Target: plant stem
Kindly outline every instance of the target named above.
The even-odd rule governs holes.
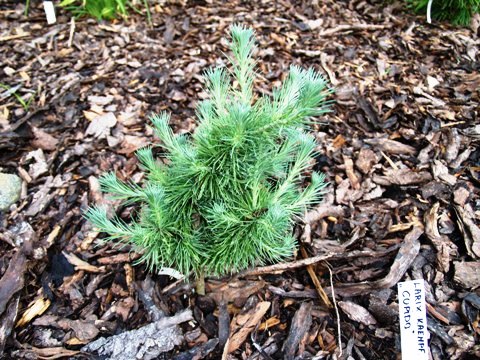
[[[24,12],[24,16],[28,16],[30,1],[31,0],[26,0],[25,10]]]
[[[151,14],[150,8],[148,2],[148,0],[144,0],[145,8],[147,16],[147,21],[150,27],[153,27],[152,19]]]
[[[205,294],[205,276],[203,268],[199,273],[197,278],[196,281],[196,291],[198,295],[200,295],[204,296]]]

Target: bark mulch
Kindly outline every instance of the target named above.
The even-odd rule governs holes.
[[[0,90],[0,171],[19,175],[23,181],[22,198],[0,217],[0,351],[6,359],[106,358],[119,359],[398,359],[401,354],[396,283],[410,279],[425,279],[430,350],[433,359],[466,359],[479,357],[480,263],[480,148],[479,94],[480,90],[478,28],[456,28],[444,23],[427,24],[424,18],[411,16],[399,2],[367,1],[185,1],[160,2],[152,7],[153,27],[141,15],[132,15],[125,21],[99,23],[91,19],[71,20],[68,14],[59,10],[57,25],[47,26],[41,4],[33,4],[28,18],[23,15],[23,2],[3,1],[0,5],[0,82],[7,87]],[[146,120],[149,113],[170,110],[177,134],[195,130],[195,104],[203,97],[201,72],[223,61],[228,27],[233,21],[254,27],[259,41],[257,91],[268,92],[283,79],[290,64],[314,67],[328,78],[335,89],[333,111],[322,118],[314,128],[320,151],[314,168],[326,172],[331,187],[323,202],[307,214],[297,229],[300,250],[290,262],[250,270],[230,278],[206,280],[206,296],[198,296],[191,285],[164,275],[148,274],[143,266],[135,266],[136,253],[103,243],[81,214],[92,202],[108,202],[111,209],[127,219],[133,209],[108,200],[99,192],[98,176],[105,171],[115,171],[119,177],[139,182],[143,178],[133,152],[154,140]]]

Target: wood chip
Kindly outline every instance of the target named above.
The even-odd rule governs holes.
[[[30,322],[34,317],[42,315],[50,306],[52,302],[48,299],[43,297],[39,297],[28,306],[27,310],[23,313],[21,318],[16,322],[16,327],[20,327],[24,326]]]
[[[480,287],[480,262],[454,262],[454,280],[461,285],[469,289],[475,289]]]
[[[113,113],[109,112],[106,114],[94,117],[86,130],[86,135],[92,135],[97,138],[103,138],[107,137],[110,133],[110,129],[116,125],[117,121],[116,117]]]
[[[456,212],[458,216],[460,221],[458,223],[463,234],[466,247],[469,255],[475,257],[480,258],[480,229],[475,223],[473,216],[473,210],[466,211],[466,209],[459,206],[455,206]]]
[[[287,339],[285,341],[282,350],[284,354],[284,359],[289,360],[293,360],[297,351],[300,342],[305,335],[308,331],[312,323],[312,302],[304,302],[296,312],[292,320],[292,322]]]
[[[406,168],[404,169],[390,169],[386,170],[384,176],[380,176],[376,175],[373,177],[373,181],[378,184],[383,186],[396,185],[416,185],[425,183],[432,180],[432,176],[429,172],[425,171],[420,171],[416,172]]]
[[[385,152],[390,154],[409,155],[414,155],[418,152],[413,146],[407,145],[397,141],[384,138],[373,138],[371,139],[366,139],[365,142],[366,143],[376,147],[378,149]]]
[[[68,261],[70,264],[74,265],[76,270],[81,270],[94,273],[105,272],[105,267],[98,267],[88,264],[86,261],[82,260],[72,253],[68,253],[64,251],[62,253]]]
[[[26,270],[27,260],[25,255],[21,249],[14,256],[11,260],[7,269],[0,280],[0,315],[4,312],[7,307],[7,305],[14,294],[22,288],[24,283],[24,274]]]
[[[231,331],[231,335],[229,339],[228,346],[228,354],[236,350],[243,344],[247,337],[255,328],[260,322],[262,318],[270,307],[271,303],[269,302],[260,302],[252,309],[244,313],[239,314],[233,318],[230,327]]]
[[[350,319],[368,326],[369,325],[375,325],[377,322],[375,318],[363,307],[353,302],[349,301],[339,301],[338,304],[342,310]]]

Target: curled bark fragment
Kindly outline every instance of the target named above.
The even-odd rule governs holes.
[[[349,180],[352,188],[356,190],[360,189],[360,182],[358,176],[355,174],[353,161],[351,158],[344,156],[344,158],[345,170]]]
[[[340,284],[335,286],[335,292],[343,296],[356,296],[370,292],[376,289],[389,288],[393,286],[398,282],[408,269],[418,254],[420,249],[419,237],[423,234],[423,229],[418,226],[414,226],[412,230],[407,234],[401,247],[386,277],[377,281],[346,284]]]
[[[425,233],[434,246],[437,252],[437,263],[442,273],[448,273],[450,266],[451,257],[455,255],[457,251],[456,245],[448,239],[448,237],[444,235],[440,235],[438,228],[438,224],[437,220],[438,216],[439,203],[435,203],[430,210],[426,212],[424,216],[425,228]]]
[[[305,215],[304,220],[305,223],[310,224],[324,218],[329,216],[333,216],[339,218],[344,216],[344,209],[342,206],[326,205],[321,205],[316,208],[310,211]]]

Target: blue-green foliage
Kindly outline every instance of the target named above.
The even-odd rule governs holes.
[[[308,206],[319,200],[325,187],[324,176],[314,172],[307,180],[304,176],[306,170],[311,166],[316,146],[314,137],[307,132],[311,117],[321,115],[327,111],[326,97],[331,93],[324,78],[311,69],[305,71],[293,65],[283,86],[273,91],[273,96],[254,97],[255,62],[252,56],[254,45],[253,30],[234,25],[231,29],[231,68],[210,69],[206,74],[206,85],[210,99],[200,103],[197,110],[199,125],[193,136],[175,135],[169,126],[169,115],[163,113],[151,117],[153,128],[160,139],[166,160],[162,164],[154,157],[151,146],[138,150],[137,157],[147,176],[143,187],[119,181],[114,174],[105,174],[100,181],[103,191],[110,193],[117,199],[142,204],[137,217],[128,224],[117,217],[110,219],[101,207],[91,207],[85,216],[101,230],[110,234],[109,239],[134,245],[143,255],[141,261],[147,263],[150,268],[173,267],[185,274],[192,272],[219,275],[239,271],[250,266],[280,261],[293,255],[295,244],[292,231],[296,217],[301,216]],[[310,184],[302,188],[306,180]]]
[[[475,14],[480,12],[480,0],[432,0],[431,10],[432,18],[434,19],[451,21],[453,24],[462,25],[469,25],[472,16]],[[406,0],[409,4],[417,13],[426,14],[429,0]]]

